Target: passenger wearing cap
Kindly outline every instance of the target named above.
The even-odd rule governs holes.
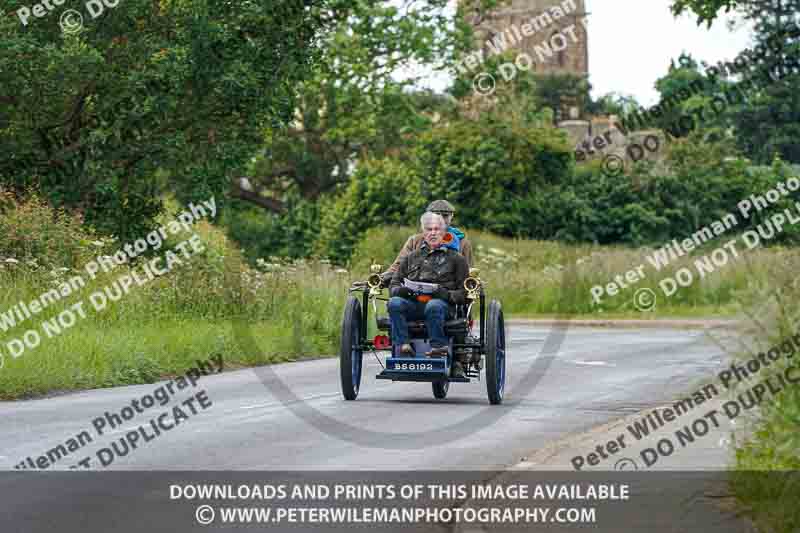
[[[472,264],[472,255],[471,245],[462,231],[451,225],[455,213],[455,209],[452,204],[442,199],[434,201],[427,206],[426,211],[438,214],[442,216],[447,227],[447,232],[444,237],[444,246],[455,250],[465,257],[469,268]],[[424,241],[422,232],[409,237],[393,263],[386,272],[382,274],[383,286],[388,286],[391,281],[393,275],[399,268],[400,264],[404,257],[421,247]]]

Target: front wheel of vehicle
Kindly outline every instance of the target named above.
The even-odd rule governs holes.
[[[488,308],[486,335],[486,378],[488,397],[492,405],[502,404],[506,377],[506,351],[504,318],[501,303],[493,299]]]
[[[362,370],[363,351],[361,345],[362,319],[361,305],[357,297],[351,296],[348,300],[345,307],[342,325],[340,351],[340,375],[343,395],[346,400],[355,400],[359,392]]]

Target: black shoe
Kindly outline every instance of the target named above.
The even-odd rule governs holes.
[[[426,352],[426,356],[430,357],[434,357],[447,356],[449,352],[448,346],[443,346],[441,347],[432,347],[430,351]]]
[[[458,378],[466,378],[465,371],[463,365],[457,361],[452,364],[451,370],[451,377]]]

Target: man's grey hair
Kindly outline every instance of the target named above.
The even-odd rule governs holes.
[[[425,212],[420,219],[421,228],[424,232],[426,222],[437,220],[441,222],[443,228],[444,230],[446,226],[446,222],[440,214],[431,212]]]

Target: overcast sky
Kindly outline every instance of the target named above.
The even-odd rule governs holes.
[[[684,50],[697,59],[713,63],[725,60],[731,60],[742,50],[751,45],[751,28],[740,23],[738,30],[730,31],[726,23],[733,16],[724,16],[716,21],[711,29],[697,25],[693,16],[685,14],[676,20],[670,11],[671,0],[586,0],[589,17],[589,53],[590,81],[593,87],[592,96],[596,98],[611,91],[633,95],[641,105],[653,106],[660,100],[653,84],[665,74],[672,58],[677,58]],[[426,75],[423,85],[441,92],[449,85],[449,76],[443,75]]]
[[[590,76],[594,97],[613,91],[631,94],[643,105],[655,105],[658,101],[658,93],[654,87],[655,81],[666,73],[671,58],[676,58],[684,51],[693,55],[696,59],[714,63],[725,60],[730,61],[741,51],[751,45],[750,27],[739,24],[739,29],[731,32],[724,23],[734,17],[726,16],[715,21],[711,29],[707,29],[705,25],[698,27],[694,17],[686,14],[676,19],[670,11],[671,0],[586,0],[589,17],[589,54]]]

